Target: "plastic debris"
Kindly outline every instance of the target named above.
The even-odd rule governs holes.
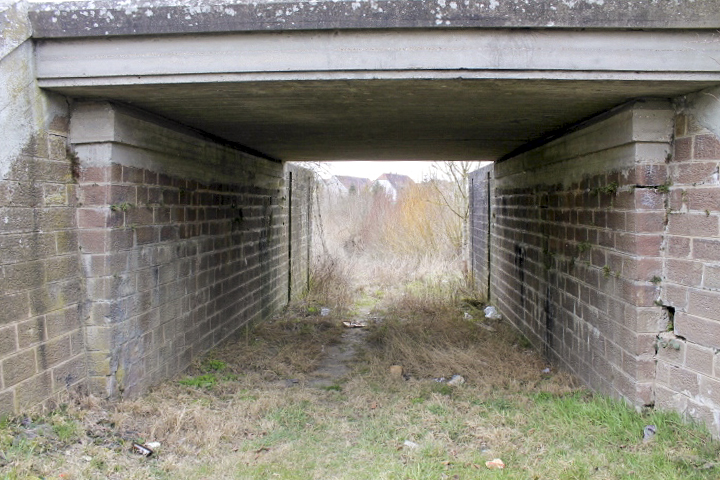
[[[548,366],[546,369],[545,367],[542,371],[543,374],[548,374],[552,371],[551,370]]]
[[[396,378],[402,378],[404,370],[402,366],[398,365],[393,365],[391,366],[390,367],[390,373],[391,377]]]
[[[405,440],[403,445],[409,448],[414,449],[418,448],[419,446],[420,445],[416,443],[409,440]]]
[[[449,381],[447,383],[452,386],[456,386],[461,385],[465,383],[465,378],[460,375],[453,375]]]
[[[486,318],[494,320],[500,320],[503,318],[502,317],[494,306],[488,306],[484,309],[485,317]]]
[[[444,377],[437,377],[439,378],[434,378],[434,381],[438,383],[443,383],[447,381],[448,380]]]
[[[492,470],[495,469],[504,469],[505,465],[503,461],[498,458],[496,458],[490,461],[486,461],[485,464],[487,468]]]
[[[321,316],[328,316],[330,313],[330,309],[325,307],[322,307],[320,312]]]
[[[363,322],[351,321],[353,322],[344,321],[343,324],[346,328],[360,328],[367,327],[367,324]]]
[[[160,448],[161,444],[160,442],[147,442],[145,445],[146,447],[151,449],[154,450]]]
[[[144,445],[139,444],[137,443],[133,443],[132,446],[132,452],[146,457],[150,457],[153,454],[153,450]]]
[[[656,434],[656,430],[657,430],[655,425],[647,425],[644,427],[643,434],[643,442],[646,443],[652,440]]]
[[[472,315],[467,312],[464,312],[464,319],[468,320],[472,319]]]

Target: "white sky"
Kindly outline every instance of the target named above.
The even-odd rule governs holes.
[[[368,178],[374,180],[384,173],[394,173],[407,175],[417,182],[422,181],[423,177],[429,174],[432,162],[418,161],[340,161],[336,162],[327,162],[328,174],[321,173],[322,176],[341,175],[345,175]]]
[[[322,162],[322,169],[319,173],[323,178],[327,178],[333,175],[343,175],[368,178],[374,180],[384,173],[394,173],[407,175],[417,182],[421,182],[424,178],[430,174],[433,162],[427,161],[338,161],[336,162]]]

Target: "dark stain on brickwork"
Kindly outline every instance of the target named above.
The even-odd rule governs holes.
[[[552,309],[550,285],[546,285],[544,306],[543,311],[545,319],[545,339],[544,343],[545,347],[545,354],[546,358],[550,358],[551,353],[553,349],[553,334],[555,325],[555,321]]]
[[[525,266],[526,252],[525,248],[519,245],[516,245],[515,248],[514,265],[515,263],[518,278],[520,285],[519,293],[524,306],[525,300]]]

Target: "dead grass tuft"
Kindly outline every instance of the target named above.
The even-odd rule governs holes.
[[[354,301],[356,291],[353,282],[353,276],[352,271],[354,267],[352,260],[341,257],[325,254],[315,258],[311,270],[309,291],[305,301],[313,306],[330,308],[337,315],[346,313]]]
[[[547,366],[545,361],[532,350],[524,348],[516,330],[506,324],[467,319],[465,315],[467,308],[441,293],[435,295],[422,291],[407,291],[388,308],[388,315],[385,321],[371,328],[364,360],[370,363],[375,371],[384,375],[389,365],[402,365],[405,371],[412,376],[421,379],[447,377],[456,374],[462,375],[468,382],[484,387],[489,390],[500,388],[529,390],[543,386],[556,392],[571,391],[575,388],[566,376],[554,376],[555,387],[551,387],[542,371]]]

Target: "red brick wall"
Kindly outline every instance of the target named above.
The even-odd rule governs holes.
[[[720,299],[720,179],[718,173],[720,165],[720,138],[702,126],[693,116],[679,115],[676,120],[673,158],[668,167],[669,177],[672,183],[669,188],[668,221],[665,231],[663,252],[662,299],[664,304],[674,309],[674,323],[670,329],[659,337],[657,343],[657,372],[656,401],[658,406],[679,411],[710,426],[716,435],[720,433]]]
[[[142,169],[114,164],[110,166],[83,169],[78,217],[82,255],[87,274],[87,294],[92,303],[87,329],[91,377],[110,392],[131,394],[185,369],[192,359],[224,340],[244,324],[266,317],[283,305],[287,282],[282,274],[287,265],[282,209],[277,191],[237,184],[204,184]]]
[[[289,195],[283,163],[251,156],[229,146],[220,145],[178,125],[136,111],[104,103],[78,104],[73,113],[71,138],[81,162],[77,218],[80,248],[87,289],[87,339],[89,375],[93,391],[112,396],[133,396],[186,368],[192,360],[237,332],[247,323],[265,318],[283,306],[302,283],[303,249],[308,240],[307,226],[296,220],[292,250],[288,242]],[[301,169],[295,169],[293,210],[302,217],[307,196]],[[296,270],[298,282],[289,284],[290,255],[300,254]]]
[[[661,254],[665,216],[667,163],[672,135],[673,112],[668,103],[638,102],[597,120],[564,137],[495,165],[492,195],[494,202],[491,225],[491,298],[505,318],[518,327],[536,347],[542,349],[549,359],[574,373],[597,391],[626,399],[636,405],[652,404],[655,367],[654,351],[656,336],[668,326],[665,311],[655,303],[660,295],[659,278],[662,274]]]

